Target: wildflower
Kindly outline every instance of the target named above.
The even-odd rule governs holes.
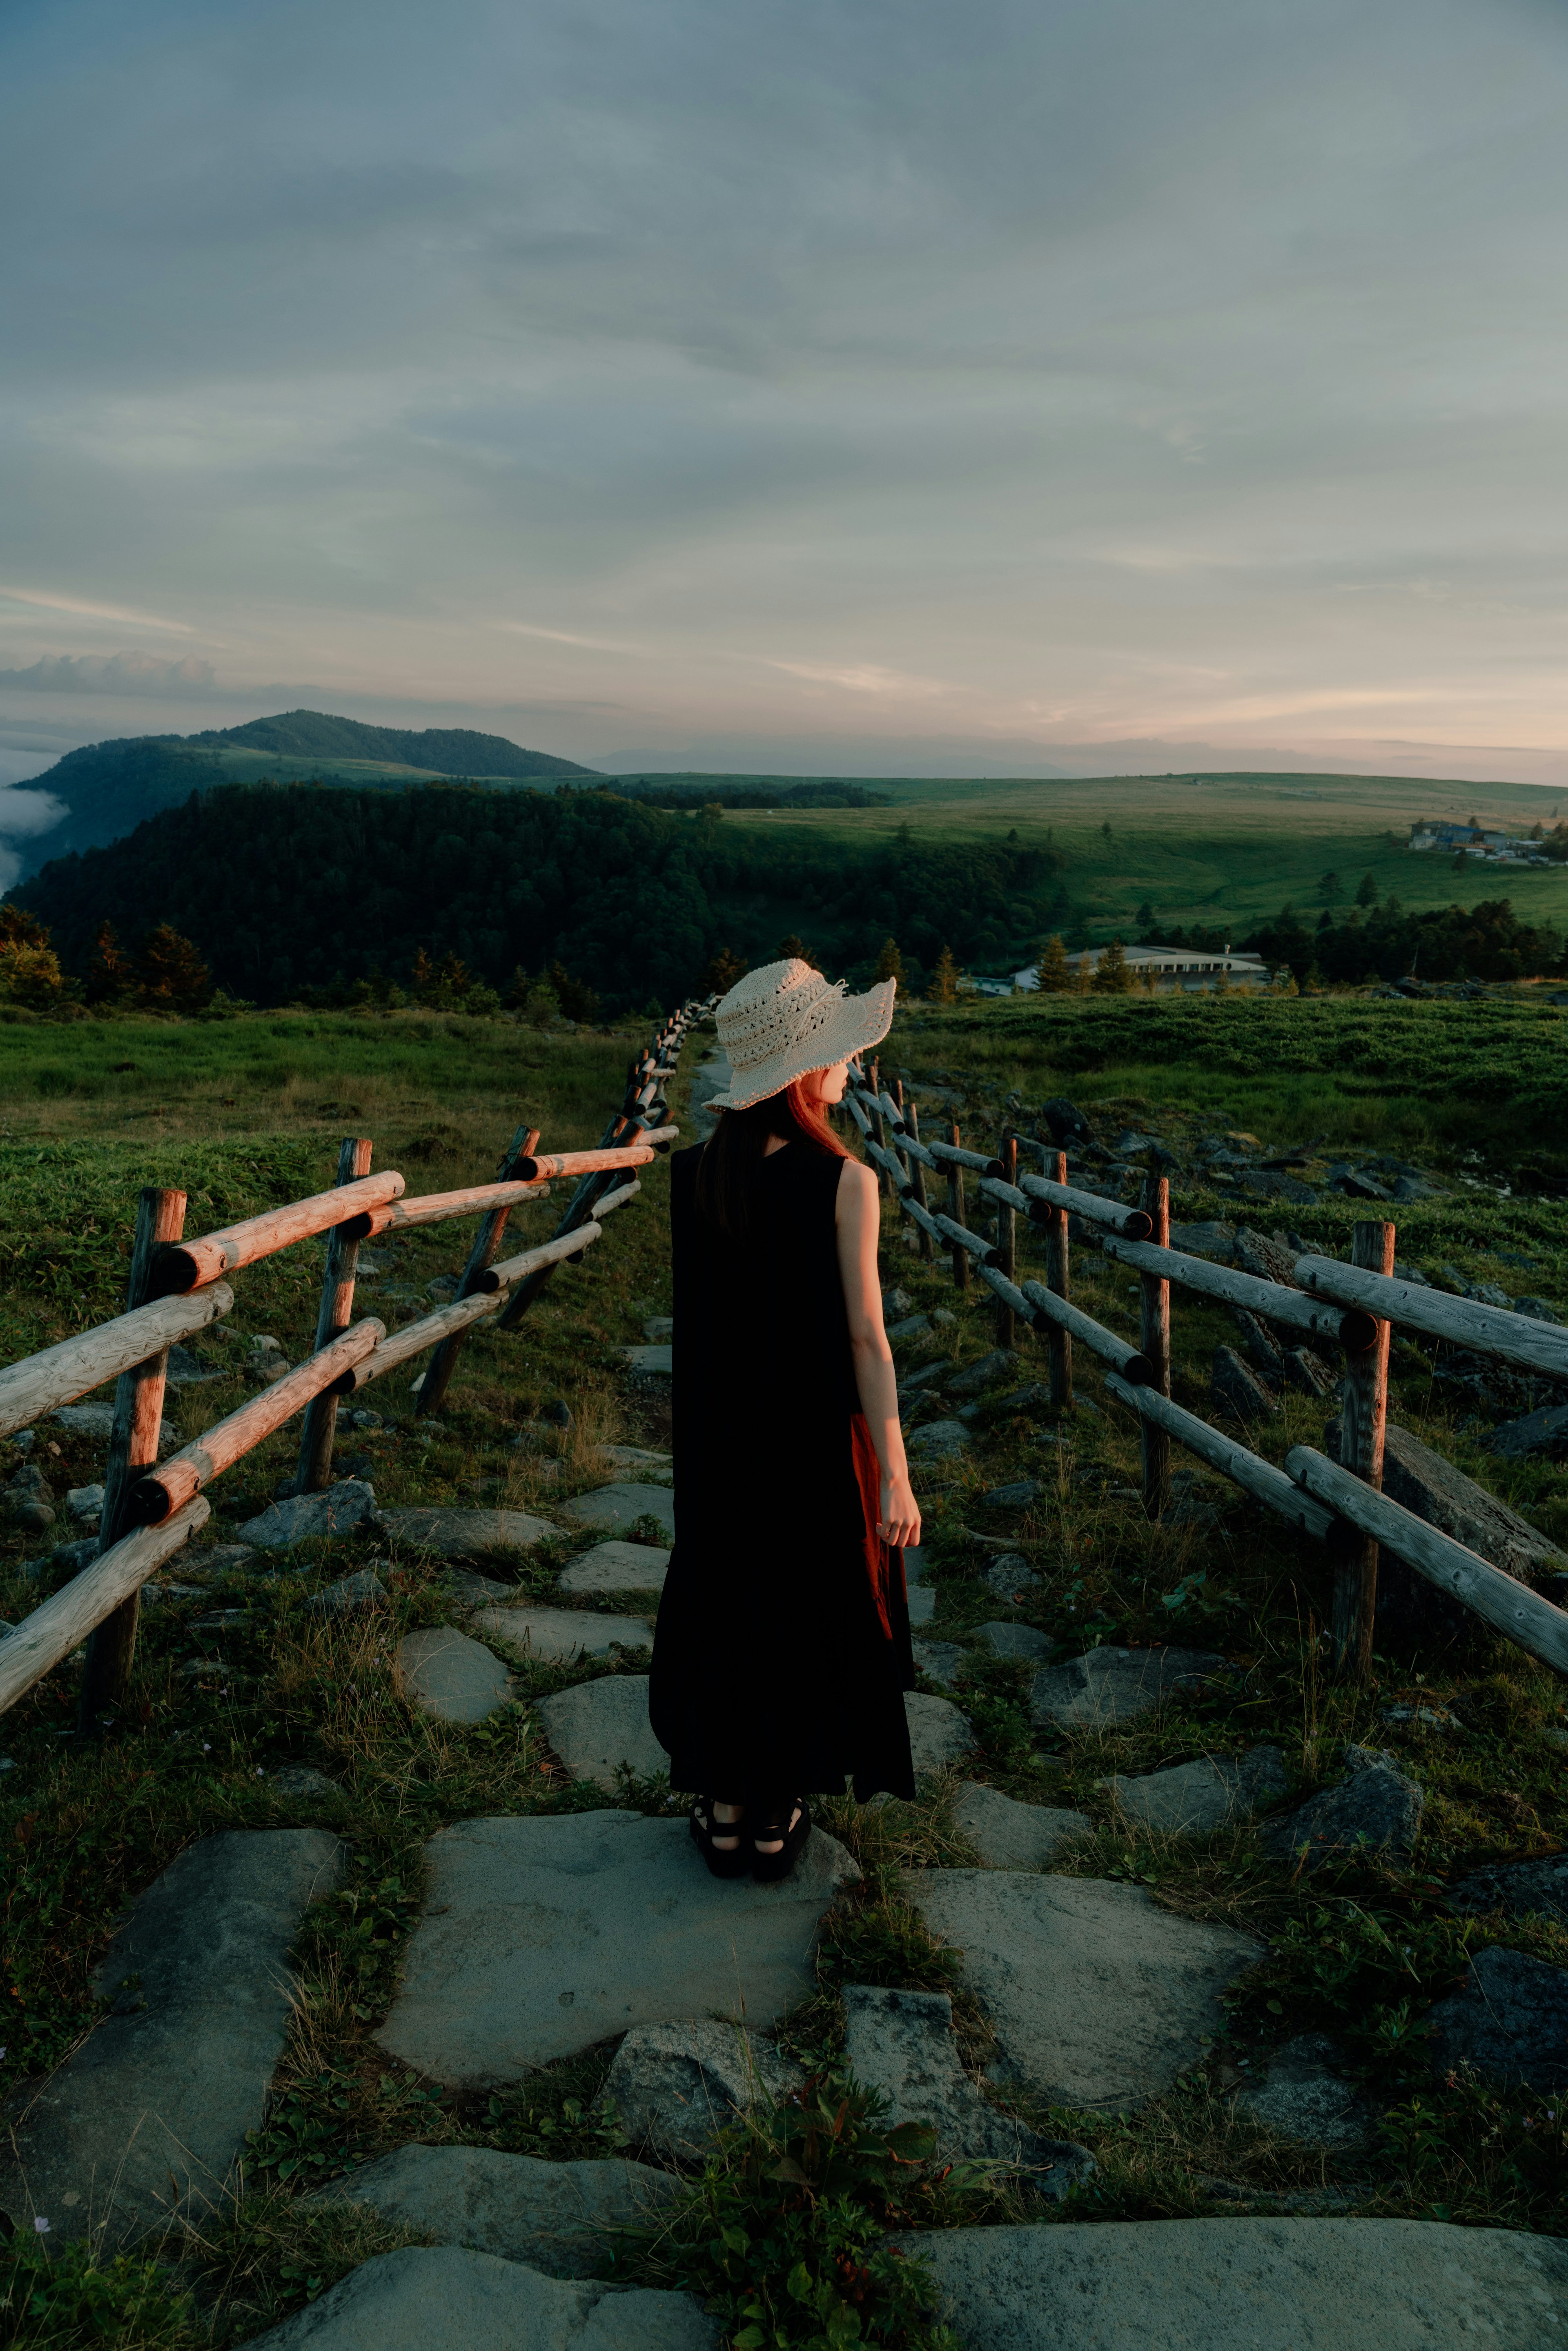
[[[36,2232],[41,2235],[50,2231],[50,2221],[43,2216],[35,2216],[33,2224]]]
[[[211,1747],[210,1742],[203,1742],[203,1752],[211,1752]]]

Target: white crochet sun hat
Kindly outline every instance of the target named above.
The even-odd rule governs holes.
[[[710,1108],[745,1109],[768,1098],[810,1071],[832,1066],[881,1041],[892,1026],[896,982],[888,978],[861,997],[846,997],[844,982],[831,983],[807,962],[794,957],[766,965],[746,975],[721,1000],[715,1013],[718,1040],[731,1064],[731,1081],[727,1091],[710,1097]]]

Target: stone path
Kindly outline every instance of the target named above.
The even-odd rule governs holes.
[[[368,2206],[390,2222],[405,2224],[444,2242],[517,2262],[551,2275],[580,2278],[600,2273],[612,2247],[609,2232],[651,2216],[678,2184],[669,2171],[620,2158],[555,2162],[476,2146],[409,2146],[329,2184],[305,2199],[312,2205],[349,2203]]]
[[[719,2351],[719,2329],[691,2295],[552,2278],[513,2260],[453,2247],[406,2250],[371,2260],[278,2327],[255,2339],[254,2351]]]
[[[220,1833],[190,1847],[142,1894],[109,1949],[95,1987],[112,2011],[14,2121],[11,2144],[0,2160],[0,2208],[18,2220],[41,2213],[61,2236],[99,2232],[110,2246],[145,2233],[175,2213],[197,2212],[221,2201],[249,2129],[259,2127],[291,2011],[288,1953],[309,1902],[336,1885],[346,1852],[336,1836],[319,1829]]]

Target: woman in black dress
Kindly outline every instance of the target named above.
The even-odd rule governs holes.
[[[733,1071],[713,1138],[672,1161],[672,1233],[674,1297],[674,1443],[682,1516],[658,1615],[650,1694],[652,1728],[671,1757],[671,1787],[693,1793],[692,1834],[716,1875],[784,1877],[810,1833],[809,1792],[915,1794],[904,1694],[915,1682],[901,1551],[920,1541],[920,1517],[909,1484],[878,1278],[879,1197],[872,1172],[843,1151],[823,1113],[842,1097],[848,1057],[881,1040],[892,1023],[894,982],[852,999],[799,958],[749,973],[718,1005],[716,1023]]]

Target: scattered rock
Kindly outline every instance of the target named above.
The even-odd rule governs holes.
[[[966,1648],[957,1644],[940,1641],[914,1643],[913,1655],[918,1670],[943,1687],[951,1687],[956,1670],[968,1656]]]
[[[550,2276],[579,2278],[605,2265],[612,2247],[612,2231],[637,2224],[679,2189],[670,2173],[620,2158],[555,2162],[484,2147],[410,2145],[329,2183],[302,2199],[306,2207],[349,2203],[368,2207],[390,2222],[412,2228],[436,2241],[509,2260]]]
[[[634,1446],[609,1446],[599,1448],[600,1458],[612,1468],[623,1470],[636,1470],[655,1478],[661,1482],[668,1483],[673,1474],[673,1457],[669,1454]]]
[[[840,1890],[860,1876],[843,1847],[814,1829],[789,1878],[776,1886],[712,1878],[692,1843],[685,1822],[606,1811],[553,1817],[507,1816],[468,1821],[441,1831],[427,1843],[428,1908],[407,1943],[402,1986],[377,2038],[393,2056],[452,2087],[471,2088],[518,2080],[537,2067],[633,2027],[742,2009],[755,2030],[763,2028],[813,1989],[812,1953],[820,1918]]]
[[[361,1479],[344,1479],[322,1491],[276,1501],[238,1529],[242,1543],[268,1550],[286,1550],[303,1541],[323,1537],[340,1537],[376,1520],[374,1487]]]
[[[1044,1490],[1039,1479],[1026,1478],[986,1490],[980,1499],[990,1507],[1021,1509],[1032,1502]]]
[[[982,1571],[979,1580],[998,1602],[1011,1605],[1024,1596],[1029,1587],[1038,1582],[1034,1568],[1022,1553],[1002,1552]]]
[[[223,1380],[234,1375],[225,1366],[210,1366],[193,1351],[182,1344],[175,1344],[169,1349],[165,1378],[168,1384],[177,1389]]]
[[[1051,1405],[1051,1392],[1048,1383],[1031,1382],[995,1401],[991,1408],[998,1416],[1003,1414],[1017,1415],[1047,1410]]]
[[[1352,1744],[1345,1747],[1346,1779],[1266,1824],[1261,1834],[1265,1848],[1284,1859],[1304,1852],[1308,1869],[1358,1848],[1387,1852],[1396,1862],[1407,1861],[1419,1832],[1424,1801],[1420,1785],[1399,1771],[1391,1757]]]
[[[614,1482],[578,1497],[561,1505],[560,1515],[579,1524],[602,1528],[617,1533],[632,1526],[640,1518],[652,1517],[673,1541],[675,1531],[675,1506],[674,1493],[666,1487],[640,1483]]]
[[[1568,1924],[1568,1855],[1559,1854],[1485,1869],[1471,1875],[1448,1890],[1450,1906],[1462,1912],[1481,1913],[1500,1910],[1511,1916],[1522,1917],[1533,1914]]]
[[[1326,2035],[1316,2033],[1299,2036],[1274,2052],[1265,2081],[1242,2087],[1235,2102],[1262,2126],[1301,2142],[1337,2148],[1348,2147],[1364,2140],[1374,2119],[1372,2112],[1339,2071],[1336,2047]]]
[[[700,2163],[717,2132],[760,2103],[776,2103],[801,2084],[801,2070],[783,2058],[768,2038],[750,2035],[740,2026],[706,2017],[636,2026],[622,2040],[595,2105],[601,2112],[612,2107],[630,2143],[646,2147],[663,2159]]]
[[[900,1391],[919,1391],[939,1380],[951,1367],[950,1359],[938,1358],[925,1364],[915,1370],[898,1374],[898,1384]]]
[[[451,1626],[439,1626],[411,1632],[399,1642],[394,1661],[408,1694],[422,1709],[443,1720],[466,1724],[481,1722],[510,1698],[512,1684],[508,1670],[480,1643]]]
[[[955,1824],[989,1867],[1016,1871],[1040,1869],[1067,1844],[1093,1829],[1089,1816],[1075,1811],[1035,1805],[1015,1800],[982,1783],[964,1782],[954,1812]]]
[[[523,1512],[502,1510],[472,1510],[440,1507],[417,1507],[377,1510],[372,1523],[383,1539],[446,1558],[481,1560],[493,1552],[526,1549],[562,1532],[552,1523]]]
[[[549,2277],[520,2262],[455,2246],[406,2249],[368,2260],[312,2303],[251,2343],[249,2351],[719,2351],[720,2330],[691,2294]]]
[[[616,1646],[636,1649],[651,1647],[653,1629],[647,1619],[581,1610],[567,1610],[521,1605],[491,1607],[476,1613],[472,1621],[478,1633],[501,1639],[537,1659],[567,1660],[586,1656],[606,1656]]]
[[[1052,1646],[1049,1638],[1032,1626],[993,1620],[976,1628],[976,1636],[995,1654],[1006,1657],[1035,1661],[1048,1656]]]
[[[970,1432],[965,1423],[954,1418],[945,1418],[929,1424],[916,1431],[906,1441],[906,1454],[911,1462],[928,1464],[956,1458],[970,1443]]]
[[[924,1313],[906,1316],[885,1327],[885,1335],[890,1342],[904,1343],[929,1332],[932,1327],[930,1318]]]
[[[904,1693],[904,1707],[910,1737],[912,1761],[916,1779],[942,1769],[972,1751],[977,1743],[968,1719],[951,1701],[916,1693]]]
[[[887,2098],[886,2127],[914,2123],[934,2130],[937,2161],[988,2160],[1014,2164],[1036,2176],[1031,2184],[1057,2201],[1096,2169],[1089,2151],[1075,2143],[1047,2140],[989,2104],[962,2067],[953,2032],[951,1999],[937,1992],[849,1986],[841,1993],[846,2016],[845,2053],[856,2080]]]
[[[1287,1384],[1301,1392],[1319,1396],[1325,1396],[1334,1392],[1338,1384],[1322,1360],[1307,1348],[1298,1346],[1285,1351],[1282,1359],[1283,1375]]]
[[[1496,1428],[1483,1442],[1487,1449],[1507,1460],[1525,1460],[1534,1458],[1562,1459],[1568,1457],[1568,1405],[1539,1409]]]
[[[1218,1655],[1172,1647],[1140,1649],[1102,1646],[1061,1666],[1046,1669],[1035,1677],[1030,1692],[1031,1719],[1037,1727],[1109,1726],[1147,1714],[1173,1697],[1197,1691],[1207,1677],[1226,1670],[1226,1660]]]
[[[89,1404],[60,1407],[51,1416],[54,1424],[75,1435],[107,1445],[112,1436],[114,1411],[112,1404]],[[161,1425],[158,1450],[160,1459],[165,1458],[183,1446],[184,1439],[166,1418]]]
[[[245,1571],[256,1556],[254,1546],[237,1543],[214,1545],[207,1550],[182,1554],[182,1562],[210,1576],[217,1576]]]
[[[943,2295],[943,2316],[969,2351],[1125,2351],[1139,2345],[1165,2351],[1295,2351],[1331,2345],[1334,2351],[1432,2351],[1440,2343],[1486,2343],[1489,2351],[1542,2351],[1568,2291],[1568,2248],[1555,2240],[1504,2229],[1476,2229],[1423,2220],[1323,2218],[1216,2217],[1145,2221],[959,2228],[901,2237],[896,2243],[929,2261]]]
[[[335,1582],[311,1596],[306,1604],[308,1614],[319,1617],[334,1618],[367,1607],[379,1608],[386,1604],[389,1595],[373,1568],[368,1567]]]
[[[340,1782],[308,1764],[296,1763],[282,1766],[274,1773],[274,1782],[281,1793],[299,1798],[311,1798],[340,1795],[344,1792]]]
[[[305,1828],[220,1833],[189,1846],[138,1899],[99,1970],[97,1991],[113,2003],[110,2013],[14,2116],[14,2143],[0,2160],[0,2207],[16,2220],[42,2213],[61,2237],[99,2231],[110,2248],[159,2227],[177,2212],[197,2212],[223,2203],[247,2131],[260,2126],[269,2083],[282,2051],[294,1993],[287,1957],[309,1902],[337,1884],[345,1850],[329,1831]]]
[[[648,1677],[612,1675],[576,1687],[538,1702],[535,1709],[549,1747],[573,1781],[587,1781],[614,1793],[622,1766],[639,1779],[667,1771],[670,1760],[655,1738],[648,1719]]]
[[[1240,1759],[1207,1757],[1143,1776],[1115,1776],[1101,1781],[1124,1815],[1147,1827],[1176,1834],[1206,1834],[1253,1812],[1260,1804],[1285,1792],[1290,1782],[1278,1748],[1257,1747]]]
[[[1512,1311],[1558,1329],[1564,1328],[1558,1310],[1547,1301],[1532,1295],[1522,1295],[1512,1300]]]
[[[243,1365],[244,1375],[248,1384],[259,1387],[273,1384],[291,1370],[292,1366],[282,1352],[276,1338],[268,1335],[258,1335],[251,1339],[246,1347]]]
[[[1076,1140],[1091,1144],[1095,1140],[1093,1128],[1088,1118],[1066,1097],[1053,1097],[1041,1105],[1040,1117],[1058,1148],[1065,1148]]]
[[[560,1592],[576,1593],[663,1590],[672,1552],[652,1546],[612,1539],[601,1542],[573,1561],[559,1577]]]
[[[104,1485],[96,1483],[68,1489],[65,1498],[68,1514],[79,1526],[96,1526],[100,1518],[105,1493]]]
[[[1233,1311],[1233,1319],[1241,1336],[1248,1361],[1266,1384],[1277,1384],[1284,1379],[1284,1354],[1265,1325],[1255,1315],[1244,1309],[1238,1308]]]
[[[988,1387],[1014,1374],[1019,1369],[1019,1358],[1012,1350],[998,1349],[992,1351],[958,1374],[947,1383],[946,1393],[951,1395],[977,1396]]]
[[[1211,1376],[1211,1399],[1219,1413],[1244,1423],[1278,1415],[1279,1406],[1273,1393],[1235,1350],[1223,1344],[1215,1349]]]
[[[618,1352],[636,1381],[650,1383],[673,1379],[673,1344],[646,1344],[622,1347]]]
[[[1232,1255],[1237,1229],[1228,1222],[1211,1221],[1193,1223],[1173,1223],[1170,1228],[1170,1248],[1183,1253],[1226,1260]]]
[[[1237,1228],[1232,1245],[1232,1258],[1239,1269],[1257,1277],[1292,1288],[1296,1287],[1294,1273],[1296,1254],[1280,1239],[1242,1226]]]
[[[1522,2086],[1541,2092],[1568,2089],[1568,1970],[1493,1945],[1475,1955],[1463,1988],[1435,2005],[1428,2016],[1437,2071],[1467,2064],[1502,2088]]]
[[[1385,1427],[1383,1490],[1391,1499],[1522,1582],[1561,1571],[1568,1562],[1561,1550],[1511,1508],[1399,1426],[1390,1421]],[[1324,1429],[1324,1450],[1332,1460],[1339,1461],[1343,1422],[1336,1419]]]
[[[999,2043],[998,2075],[1022,2082],[1048,2103],[1128,2111],[1164,2091],[1196,2053],[1200,2040],[1223,2029],[1218,1996],[1234,1977],[1262,1957],[1260,1946],[1228,1928],[1195,1923],[1159,1908],[1144,1888],[1103,1881],[1009,1872],[937,1869],[912,1874],[909,1896],[934,1933],[963,1951],[961,1980],[987,2007]]]

